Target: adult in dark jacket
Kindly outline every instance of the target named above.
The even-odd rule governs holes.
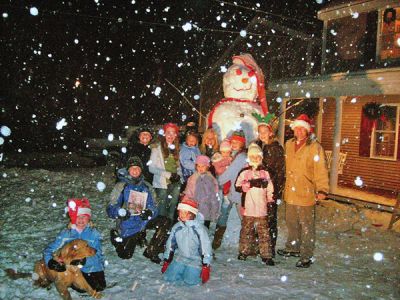
[[[258,125],[258,139],[254,142],[262,149],[263,155],[263,164],[270,175],[274,188],[273,199],[274,201],[268,203],[267,214],[270,236],[272,254],[274,257],[278,231],[277,226],[277,207],[279,202],[282,201],[282,197],[285,181],[285,163],[284,150],[277,140],[274,139],[274,132],[272,126],[267,122],[260,121]]]
[[[144,166],[143,165],[142,173],[146,181],[151,183],[153,179],[153,174],[149,172],[148,163],[150,160],[151,150],[152,134],[150,129],[146,126],[142,126],[137,129],[128,142],[126,153],[122,153],[120,164],[120,168],[125,167],[129,159],[134,156],[138,156],[141,160]]]

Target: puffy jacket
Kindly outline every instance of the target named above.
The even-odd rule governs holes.
[[[267,202],[273,202],[273,196],[274,188],[268,172],[263,166],[259,166],[255,171],[252,167],[247,167],[243,169],[239,174],[235,183],[236,190],[242,193],[242,205],[244,208],[244,216],[258,217],[262,217],[267,215]],[[249,182],[254,179],[263,180],[263,186],[257,187],[251,187],[246,193],[242,189],[242,185]]]
[[[230,181],[232,183],[230,187],[230,190],[228,195],[228,199],[235,203],[240,203],[241,199],[241,193],[237,192],[234,184],[240,171],[245,167],[246,163],[247,156],[245,152],[242,152],[236,155],[231,164],[226,170],[225,172],[218,177],[218,183],[222,186],[226,183]]]
[[[197,171],[191,176],[189,178],[184,193],[187,197],[198,202],[199,208],[199,212],[203,215],[205,220],[209,220],[213,221],[217,220],[219,214],[220,204],[217,193],[218,193],[218,184],[215,178],[211,174],[210,172],[200,175]]]
[[[311,206],[316,204],[316,195],[318,192],[327,193],[329,192],[329,186],[328,171],[326,163],[324,150],[318,141],[309,138],[303,146],[295,152],[295,139],[292,139],[286,142],[285,150],[286,158],[286,179],[284,195],[284,199],[288,204],[302,206]]]
[[[167,181],[171,176],[171,172],[166,171],[165,168],[164,160],[165,160],[161,149],[161,145],[159,144],[157,145],[152,147],[151,157],[150,158],[149,170],[153,175],[154,173],[153,180],[153,186],[154,188],[158,188],[167,189]],[[177,172],[181,177],[181,170],[179,166]]]
[[[195,172],[195,165],[196,157],[200,155],[201,154],[199,148],[196,146],[190,147],[185,143],[184,142],[181,146],[179,156],[180,164],[182,173],[183,181],[186,182],[191,175]]]
[[[164,258],[168,259],[171,251],[175,253],[174,258],[175,260],[191,266],[198,267],[202,265],[202,263],[207,264],[211,264],[212,251],[211,244],[206,227],[196,219],[183,222],[180,221],[173,226],[165,248]]]
[[[101,243],[102,239],[100,233],[96,229],[89,226],[89,225],[80,233],[75,229],[66,229],[60,232],[56,238],[56,240],[47,246],[43,253],[46,264],[47,265],[52,256],[54,252],[63,247],[67,243],[77,239],[81,239],[87,241],[90,247],[94,248],[96,251],[96,255],[86,258],[86,262],[82,268],[81,271],[85,273],[99,272],[104,270],[104,258],[102,250]]]
[[[143,192],[147,193],[146,209],[150,209],[152,212],[151,220],[157,216],[158,212],[155,206],[152,192],[149,189],[146,185],[143,180],[136,184],[131,184],[133,183],[126,184],[123,190],[120,194],[115,204],[109,204],[107,208],[107,215],[111,218],[117,219],[119,216],[118,211],[122,208],[128,209],[128,202],[131,191]],[[138,215],[131,215],[129,218],[120,222],[119,225],[121,232],[121,236],[124,238],[132,236],[144,229],[149,221],[148,219],[144,220]]]

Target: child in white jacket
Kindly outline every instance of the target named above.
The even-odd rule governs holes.
[[[251,250],[256,242],[255,234],[257,233],[258,237],[258,245],[262,261],[268,265],[273,266],[274,262],[272,256],[267,216],[267,203],[273,201],[273,185],[268,172],[262,164],[263,153],[261,148],[255,144],[251,144],[248,149],[248,154],[249,166],[242,169],[237,178],[235,185],[237,191],[242,193],[241,209],[242,219],[242,226],[240,234],[238,260],[245,260],[251,254]]]

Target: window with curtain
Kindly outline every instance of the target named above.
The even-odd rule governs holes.
[[[400,7],[396,7],[392,8],[388,8],[382,12],[382,19],[380,36],[381,44],[380,57],[382,60],[391,59],[396,59],[400,58]]]
[[[394,105],[386,104],[380,106],[380,110],[379,117],[372,119],[366,115],[364,111],[362,112],[360,128],[360,134],[359,155],[361,156],[382,159],[400,160],[400,126],[399,122],[400,118],[400,105]]]
[[[372,130],[371,145],[371,157],[378,158],[396,159],[397,155],[398,135],[399,128],[398,124],[399,106],[384,105],[382,110],[383,112],[380,118],[377,119],[376,124]]]

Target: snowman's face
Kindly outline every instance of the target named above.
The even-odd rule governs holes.
[[[257,96],[257,80],[255,72],[242,65],[234,64],[228,69],[223,78],[224,98],[230,98],[251,100],[255,100]]]

